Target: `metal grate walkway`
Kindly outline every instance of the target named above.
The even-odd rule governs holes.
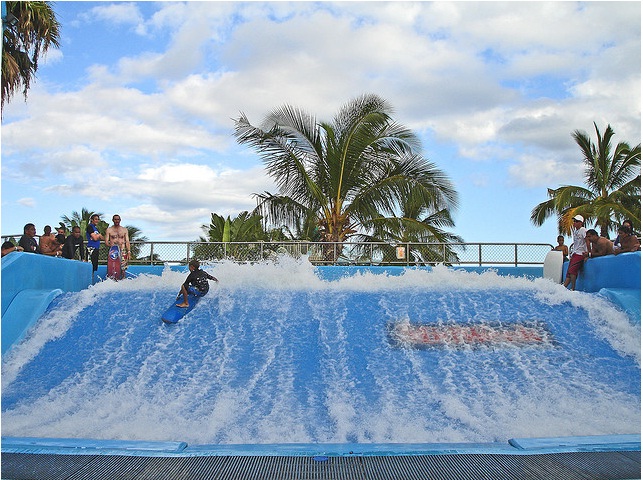
[[[168,457],[148,456],[2,453],[1,478],[5,480],[55,480],[59,479],[116,480],[126,479],[153,480],[265,479],[278,480],[362,480],[366,479],[401,480],[468,480],[506,480],[554,479],[558,480],[593,479],[641,479],[641,451],[615,451],[610,452],[575,452],[519,455],[513,454],[452,454],[424,455],[305,457],[297,456],[210,456]]]

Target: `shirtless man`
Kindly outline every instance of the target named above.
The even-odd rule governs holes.
[[[588,252],[587,258],[593,258],[613,254],[613,246],[612,242],[608,239],[604,237],[600,237],[597,232],[593,229],[589,229],[586,233],[586,237],[590,243],[590,249]]]
[[[636,236],[632,234],[630,228],[626,226],[621,226],[618,230],[620,244],[614,247],[614,254],[618,254],[626,252],[634,252],[640,250],[640,242]]]
[[[62,250],[63,245],[58,242],[55,237],[52,233],[52,228],[48,225],[44,227],[44,234],[40,238],[40,245],[41,253],[45,255],[54,256],[61,256]]]
[[[130,242],[127,228],[120,226],[121,219],[119,215],[115,214],[112,219],[115,224],[107,229],[105,235],[105,243],[109,249],[112,245],[117,245],[120,247],[122,258],[129,257],[130,251]]]

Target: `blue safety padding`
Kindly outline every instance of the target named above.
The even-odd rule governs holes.
[[[21,340],[29,329],[47,309],[53,299],[64,292],[60,289],[46,290],[28,289],[21,291],[13,298],[2,316],[1,328],[2,328],[1,352],[3,354],[14,344]]]
[[[598,294],[605,297],[613,303],[623,309],[634,324],[640,325],[641,319],[641,293],[640,289],[607,288],[603,288],[599,290]]]
[[[184,442],[162,441],[110,440],[59,438],[4,437],[3,437],[1,439],[3,451],[21,449],[34,449],[43,450],[52,449],[56,450],[63,449],[88,450],[119,450],[146,451],[170,453],[178,453],[184,450],[188,444]],[[75,451],[73,453],[79,453]]]
[[[587,292],[597,292],[602,288],[622,288],[641,289],[641,251],[637,252],[631,252],[588,259],[584,263],[583,267],[576,281],[576,290]],[[566,276],[569,262],[565,262],[563,268],[563,279]]]
[[[615,435],[576,436],[564,437],[540,438],[524,438],[510,439],[509,444],[519,449],[526,450],[540,449],[569,451],[570,449],[578,451],[606,451],[610,450],[621,451],[621,450],[636,451],[640,450],[641,442],[641,438],[640,434],[621,434]]]

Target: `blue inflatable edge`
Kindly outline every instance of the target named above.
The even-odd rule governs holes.
[[[582,452],[640,451],[641,439],[640,434],[625,434],[576,437],[511,439],[506,443],[457,443],[413,444],[269,444],[189,445],[182,441],[168,442],[50,438],[2,437],[2,453],[10,453],[90,455],[156,456],[160,457],[233,456],[373,456],[468,454],[503,454],[526,455],[553,453]]]

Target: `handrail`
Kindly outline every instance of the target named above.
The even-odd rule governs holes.
[[[546,254],[553,249],[553,245],[544,243],[495,243],[491,242],[467,243],[377,242],[319,242],[295,241],[271,242],[267,241],[245,242],[154,241],[131,242],[132,252],[131,264],[151,265],[160,264],[184,264],[193,258],[213,262],[225,260],[231,260],[242,263],[255,262],[278,258],[280,255],[307,256],[311,263],[318,265],[399,265],[404,266],[444,264],[451,265],[475,265],[479,266],[496,265],[542,265]],[[107,248],[102,244],[99,253],[99,263],[107,263]],[[2,241],[20,236],[18,235],[3,236]]]

